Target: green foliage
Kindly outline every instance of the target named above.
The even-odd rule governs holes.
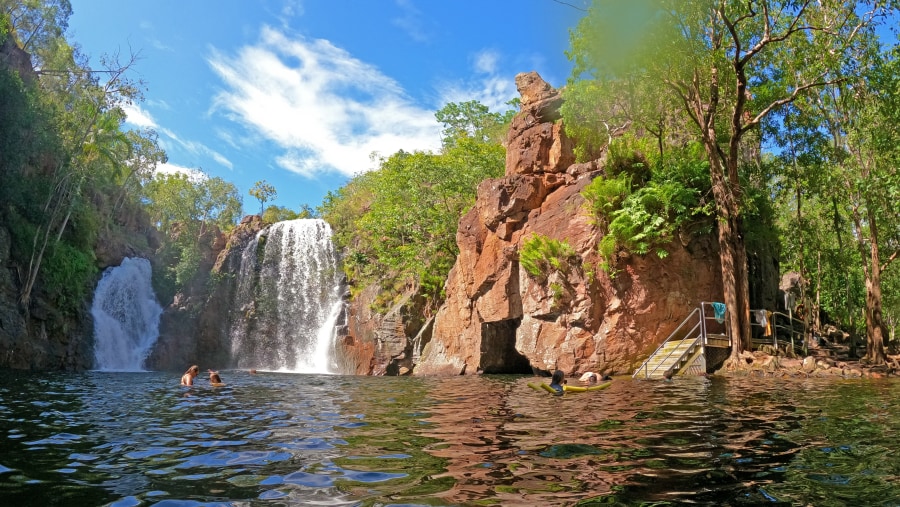
[[[193,179],[186,174],[178,173],[171,174],[159,173],[143,187],[144,202],[153,222],[157,223],[161,230],[170,230],[174,224],[181,224],[193,231],[199,231],[202,224],[215,224],[224,230],[229,230],[235,224],[242,214],[242,203],[236,187],[231,183],[217,177]]]
[[[298,219],[299,217],[298,213],[288,208],[274,205],[270,205],[262,214],[262,220],[266,223],[274,223],[282,221]]]
[[[452,146],[460,139],[469,139],[484,143],[494,143],[499,144],[503,142],[510,122],[515,114],[515,110],[509,110],[504,113],[495,113],[490,111],[488,107],[476,101],[457,103],[449,103],[435,113],[436,119],[445,126],[442,132],[442,140],[445,147]],[[510,101],[510,106],[518,103]]]
[[[260,180],[255,183],[253,187],[249,190],[249,194],[260,202],[260,213],[262,214],[265,207],[265,203],[277,197],[277,192],[274,186],[264,180]]]
[[[97,274],[97,270],[92,251],[77,248],[64,241],[54,243],[45,263],[42,279],[46,285],[48,293],[52,293],[56,308],[65,314],[75,314],[87,299],[92,290],[91,284]]]
[[[612,219],[609,225],[609,231],[625,249],[641,255],[646,254],[652,246],[662,244],[670,240],[673,233],[684,221],[692,217],[697,201],[697,196],[695,191],[671,181],[659,183],[653,182],[635,192],[624,201],[622,208],[612,213]],[[657,254],[661,257],[665,256],[664,250],[656,249]]]
[[[455,240],[457,225],[461,217],[474,203],[476,186],[485,179],[503,175],[506,153],[501,145],[490,141],[484,130],[485,125],[497,125],[484,118],[495,118],[474,102],[443,110],[443,119],[455,138],[438,153],[401,151],[379,160],[379,169],[358,175],[337,191],[327,195],[320,209],[322,217],[332,225],[335,243],[344,250],[344,269],[355,290],[378,282],[384,291],[375,309],[384,310],[406,287],[416,287],[435,305],[442,297],[443,284],[458,252]]]
[[[604,270],[614,275],[615,254],[621,249],[641,255],[654,251],[658,257],[663,258],[669,254],[664,248],[679,228],[712,214],[714,208],[700,197],[708,191],[708,166],[697,143],[689,143],[680,149],[669,149],[661,155],[646,149],[652,140],[628,136],[617,139],[609,148],[607,177],[597,177],[581,191],[587,211],[593,220],[601,226],[605,234],[598,244],[598,252],[604,261]],[[650,153],[649,157],[644,155],[645,149]]]
[[[538,234],[534,234],[523,241],[519,256],[520,264],[529,275],[538,278],[545,278],[554,271],[566,274],[570,272],[572,267],[579,259],[577,252],[565,240],[556,240]]]
[[[586,199],[586,206],[590,215],[597,223],[607,227],[613,212],[621,208],[622,203],[631,193],[631,186],[630,179],[627,174],[622,174],[617,177],[608,178],[598,177],[593,180],[582,190],[581,195]]]
[[[159,173],[143,187],[145,206],[152,220],[166,235],[166,241],[157,254],[158,262],[154,270],[154,287],[161,302],[168,301],[196,275],[201,256],[199,243],[213,224],[226,231],[232,228],[242,213],[240,195],[234,185],[219,178],[193,178],[181,173],[169,174]]]
[[[196,274],[199,267],[200,259],[200,255],[199,250],[193,242],[187,245],[182,245],[178,263],[174,267],[175,281],[179,287],[184,287],[191,281]]]

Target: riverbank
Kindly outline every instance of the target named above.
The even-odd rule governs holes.
[[[789,377],[807,378],[812,377],[881,378],[900,376],[900,355],[888,355],[886,364],[880,365],[873,365],[851,355],[849,346],[838,343],[826,343],[822,345],[811,346],[805,356],[789,357],[782,354],[773,355],[768,351],[762,350],[751,352],[745,351],[741,356],[744,363],[737,366],[727,364],[715,374],[738,377],[746,376]]]

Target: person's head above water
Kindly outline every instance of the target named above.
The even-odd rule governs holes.
[[[561,385],[564,379],[564,374],[561,370],[557,370],[552,374],[551,384]]]

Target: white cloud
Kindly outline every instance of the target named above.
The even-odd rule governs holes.
[[[436,150],[439,146],[439,126],[434,119],[433,111],[415,105],[397,82],[381,73],[377,68],[353,57],[346,51],[322,39],[289,38],[275,29],[263,27],[259,44],[242,48],[233,58],[214,51],[209,60],[211,67],[223,80],[225,87],[214,99],[214,109],[281,147],[285,151],[275,159],[282,168],[308,176],[334,170],[349,176],[372,168],[371,153],[391,154],[399,150]]]
[[[403,30],[409,37],[418,42],[426,42],[429,38],[424,28],[424,20],[423,22],[421,11],[414,6],[410,0],[395,0],[402,13],[402,16],[392,19],[392,24]]]
[[[212,159],[217,163],[230,169],[233,169],[233,163],[221,154],[214,150],[199,142],[181,139],[179,136],[169,129],[159,126],[155,119],[146,111],[136,104],[130,104],[122,107],[126,114],[126,123],[133,125],[139,128],[150,128],[156,130],[166,138],[174,142],[187,151],[194,155],[199,155],[208,157]],[[161,139],[164,148],[167,143],[165,139]]]
[[[476,100],[488,107],[491,111],[500,112],[510,108],[505,102],[519,96],[515,83],[513,75],[502,73],[499,67],[502,55],[492,50],[484,50],[473,56],[473,69],[479,77],[468,81],[460,82],[445,83],[440,86],[440,92],[442,104],[450,102],[461,102]]]
[[[157,128],[157,124],[149,113],[136,104],[130,104],[122,106],[122,108],[126,114],[126,123],[133,125],[139,128]]]
[[[291,18],[298,17],[303,15],[305,11],[302,0],[285,0],[285,1],[282,7],[281,14],[284,18]]]
[[[195,182],[204,180],[208,178],[208,175],[202,171],[170,163],[157,164],[156,173],[167,174],[186,174],[190,180]]]
[[[480,73],[487,74],[493,74],[497,72],[497,66],[500,56],[496,51],[490,50],[485,50],[475,55],[475,70]]]

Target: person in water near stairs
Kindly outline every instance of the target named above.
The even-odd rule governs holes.
[[[184,374],[181,378],[181,385],[186,386],[193,386],[193,380],[199,373],[199,366],[193,364]]]

